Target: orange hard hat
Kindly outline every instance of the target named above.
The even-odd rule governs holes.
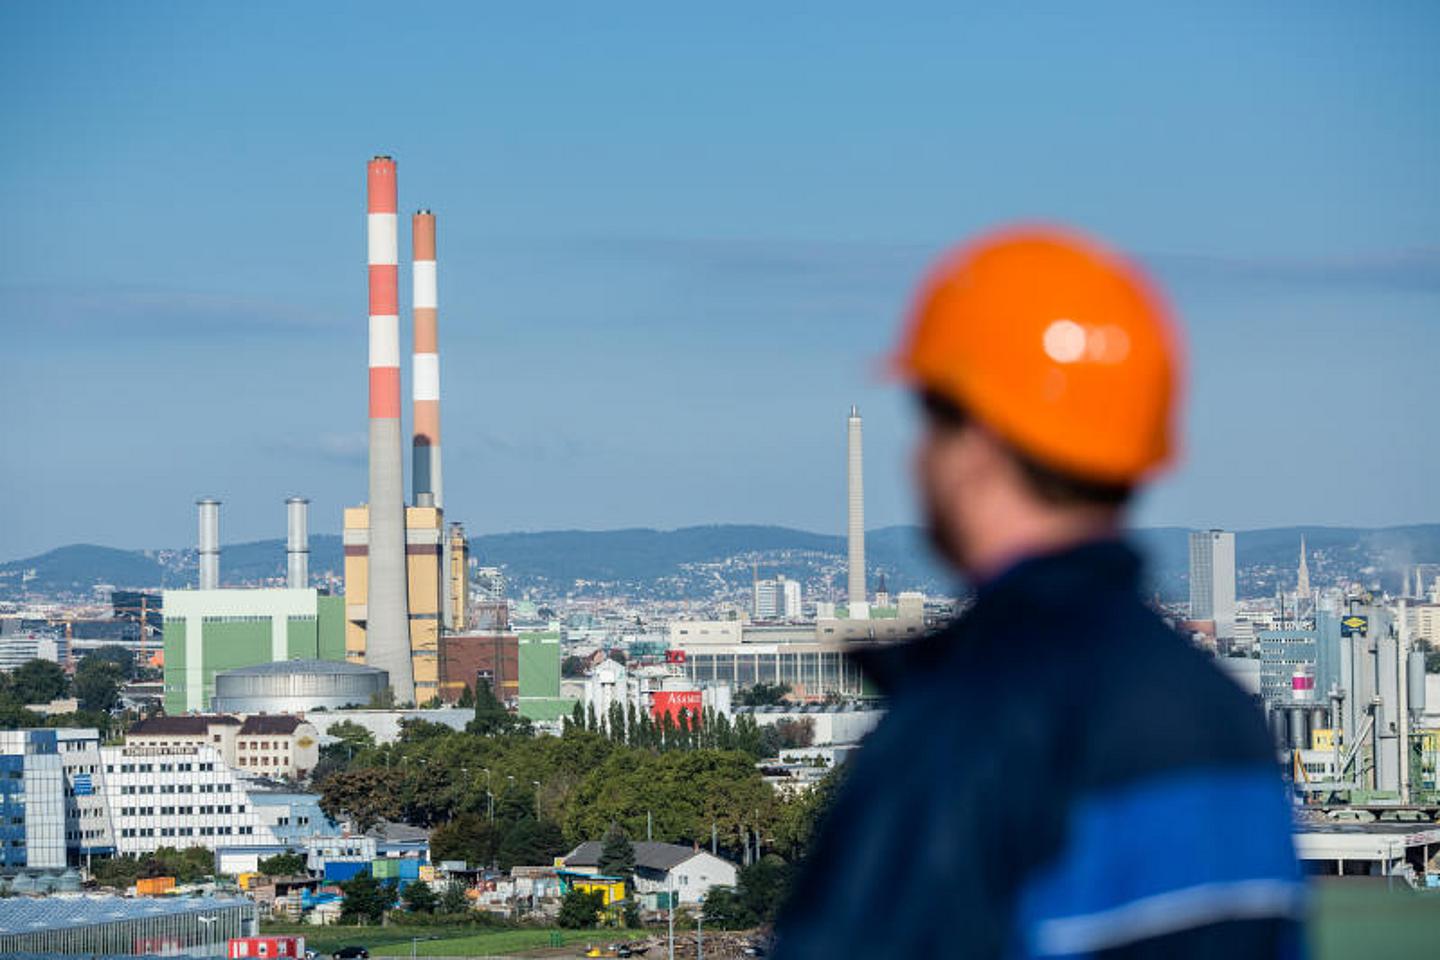
[[[1092,241],[1071,232],[1049,227],[1020,227],[989,234],[945,257],[922,287],[895,363],[907,381],[948,399],[1037,462],[1082,478],[1128,485],[1141,480],[1168,462],[1176,446],[1174,421],[1181,359],[1178,341],[1160,297],[1133,264]]]

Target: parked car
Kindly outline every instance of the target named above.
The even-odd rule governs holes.
[[[366,947],[359,945],[349,945],[337,949],[332,955],[332,960],[369,960],[370,955]]]

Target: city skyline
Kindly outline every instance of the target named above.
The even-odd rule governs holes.
[[[1047,215],[1092,229],[1146,261],[1169,291],[1193,344],[1184,464],[1140,508],[1137,524],[1239,529],[1318,523],[1376,526],[1436,520],[1423,478],[1440,467],[1428,435],[1427,376],[1440,352],[1434,309],[1440,290],[1440,205],[1424,185],[1440,122],[1415,106],[1437,67],[1424,54],[1428,9],[1374,23],[1334,9],[1305,16],[1306,31],[1272,46],[1290,19],[1234,8],[1227,23],[1111,9],[1088,19],[1092,54],[1064,53],[1076,24],[1054,16],[1020,24],[927,11],[858,31],[776,13],[760,37],[725,17],[647,10],[608,18],[579,13],[559,31],[494,13],[421,15],[396,26],[297,10],[291,31],[268,39],[276,71],[257,76],[247,54],[269,19],[237,11],[226,37],[211,36],[207,15],[178,8],[162,19],[81,5],[0,11],[6,84],[15,143],[0,160],[0,188],[13,217],[0,260],[0,371],[10,391],[0,445],[25,454],[0,476],[0,560],[78,541],[144,549],[190,544],[196,496],[226,501],[226,543],[276,536],[276,505],[295,493],[311,498],[314,532],[337,533],[343,506],[364,499],[364,305],[354,266],[364,247],[356,165],[376,152],[397,155],[409,207],[434,206],[445,251],[446,499],[471,532],[755,522],[837,533],[845,527],[843,411],[858,403],[867,419],[867,516],[873,528],[916,520],[908,484],[909,400],[875,374],[919,273],[944,246],[999,220]],[[1010,82],[1003,103],[974,92],[950,115],[949,87],[980,92],[1001,67]],[[371,56],[406,52],[373,90],[364,85]],[[1358,446],[1386,470],[1339,469]],[[1341,87],[1325,64],[1343,54],[1350,68]],[[1148,90],[1126,82],[1140,69],[1154,70]]]

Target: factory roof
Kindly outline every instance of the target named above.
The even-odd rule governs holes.
[[[152,736],[158,735],[167,736],[205,735],[211,725],[239,726],[242,721],[232,716],[221,714],[210,715],[153,716],[140,721],[130,728],[127,735]]]
[[[224,671],[217,676],[263,676],[305,674],[348,674],[352,675],[385,673],[384,671],[370,666],[339,661],[297,659],[266,663]]]
[[[218,910],[253,907],[245,898],[192,897],[180,898],[127,898],[116,896],[84,895],[51,895],[43,898],[11,897],[0,899],[0,935],[13,935],[35,933],[63,928],[75,928],[122,921],[211,912]]]

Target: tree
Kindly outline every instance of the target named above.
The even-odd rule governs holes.
[[[791,691],[790,685],[782,683],[772,684],[762,682],[754,685],[741,692],[739,698],[741,704],[747,706],[771,706],[783,704],[785,698]]]
[[[469,902],[465,892],[465,887],[461,882],[453,880],[446,884],[441,893],[439,904],[439,913],[447,915],[455,915],[468,913],[470,909]]]
[[[431,856],[433,860],[459,860],[475,866],[486,866],[495,861],[500,841],[500,832],[481,815],[473,813],[461,813],[450,821],[436,828],[431,835]]]
[[[286,852],[259,861],[258,866],[259,872],[267,876],[292,876],[304,873],[306,869],[306,859],[304,855],[296,852]]]
[[[14,670],[11,676],[11,689],[13,697],[21,704],[43,704],[63,697],[68,687],[68,681],[62,668],[54,662],[33,658]]]
[[[321,809],[333,819],[349,817],[358,831],[363,832],[383,820],[392,819],[400,815],[400,777],[388,769],[364,768],[357,770],[333,774],[324,781],[321,788]]]
[[[493,737],[514,731],[516,721],[494,694],[488,681],[477,679],[475,687],[475,716],[467,725],[467,732],[481,736]]]
[[[465,686],[456,702],[455,706],[459,708],[473,708],[476,700],[474,692],[469,686]]]
[[[504,872],[520,865],[549,865],[555,856],[565,852],[566,846],[559,826],[549,821],[526,817],[516,822],[506,831],[496,854],[497,867]]]
[[[406,909],[413,913],[434,913],[439,903],[439,899],[430,886],[424,880],[415,880],[406,886],[401,893],[401,897]]]
[[[584,659],[578,656],[571,655],[566,657],[562,660],[561,667],[561,673],[563,678],[579,678],[585,675],[587,663]]]
[[[604,907],[604,896],[600,891],[585,892],[578,889],[572,889],[563,897],[557,920],[559,927],[570,929],[587,929],[596,926],[600,914]]]
[[[624,878],[627,888],[633,884],[633,875],[635,868],[635,855],[634,848],[624,830],[616,823],[612,823],[604,836],[598,864],[599,872],[603,875]]]
[[[128,649],[119,645],[107,644],[96,649],[86,655],[85,660],[94,659],[107,660],[113,663],[119,668],[123,680],[127,682],[135,679],[137,663],[134,653]]]
[[[120,702],[119,691],[124,679],[121,669],[113,660],[91,656],[86,656],[77,667],[73,681],[74,693],[86,710],[110,711]]]
[[[396,889],[393,883],[381,883],[366,871],[340,885],[344,895],[341,908],[341,921],[355,923],[380,923],[386,911],[395,905]]]
[[[375,738],[369,729],[353,721],[343,720],[330,726],[327,732],[330,737],[334,737],[342,744],[350,748],[355,753],[375,747]]]

